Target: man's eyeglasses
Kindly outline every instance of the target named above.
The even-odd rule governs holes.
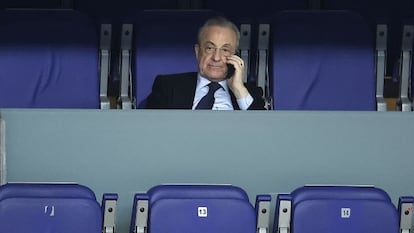
[[[226,56],[226,57],[235,54],[235,51],[233,49],[225,47],[219,48],[209,45],[208,45],[204,47],[204,52],[207,54],[215,54],[217,50],[219,50],[221,55]]]

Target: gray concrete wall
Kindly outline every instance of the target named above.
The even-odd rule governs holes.
[[[144,191],[159,183],[229,183],[245,188],[253,202],[256,194],[288,192],[304,184],[366,184],[375,185],[387,191],[396,204],[400,195],[414,195],[413,165],[414,161],[413,150],[414,114],[398,112],[311,112],[255,111],[251,112],[235,111],[206,111],[136,110],[129,111],[111,110],[22,110],[5,109],[0,112],[6,124],[7,181],[75,181],[91,187],[100,199],[104,192],[116,192],[120,196],[117,217],[118,232],[126,233],[128,229],[134,192]]]

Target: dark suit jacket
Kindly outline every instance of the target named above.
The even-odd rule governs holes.
[[[197,72],[191,72],[189,73],[185,73],[166,75],[158,75],[155,79],[153,86],[152,91],[147,100],[146,109],[192,109],[197,82]],[[265,110],[264,105],[264,101],[262,97],[262,91],[259,87],[245,84],[245,85],[253,99],[253,103],[250,105],[249,110]],[[240,110],[235,97],[233,93],[230,91],[233,107],[236,110]]]

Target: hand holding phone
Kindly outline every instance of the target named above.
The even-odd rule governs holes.
[[[230,79],[235,73],[235,69],[233,65],[228,63],[227,64],[227,72],[226,79]]]
[[[232,64],[228,63],[227,64],[227,72],[226,79],[228,79],[232,77],[233,75],[234,77],[235,72],[235,68]],[[239,53],[234,54],[239,57]]]

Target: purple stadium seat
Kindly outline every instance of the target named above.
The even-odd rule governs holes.
[[[397,0],[393,1],[385,0],[366,0],[362,1],[356,0],[322,0],[322,8],[328,10],[350,10],[358,13],[366,19],[373,29],[378,24],[386,24],[388,29],[387,48],[387,75],[397,76],[398,68],[398,61],[400,54],[402,26],[402,20],[410,16],[414,10],[414,1],[410,0]],[[394,79],[398,79],[398,77],[394,77]]]
[[[376,110],[376,83],[374,59],[375,52],[374,35],[370,28],[358,14],[346,11],[282,11],[275,14],[270,24],[269,67],[269,74],[271,93],[275,110]]]
[[[268,207],[259,211],[252,206],[245,191],[238,187],[229,185],[211,185],[207,184],[203,185],[178,184],[176,185],[159,185],[152,188],[145,194],[137,194],[135,195],[130,232],[140,232],[140,230],[147,228],[149,233],[159,233],[163,232],[178,233],[186,232],[209,233],[213,232],[218,233],[226,233],[230,232],[245,233],[254,233],[261,227],[268,229],[268,226],[258,226],[259,218],[268,218]],[[270,203],[270,195],[263,195],[261,201]],[[258,216],[256,212],[260,213],[263,216]]]
[[[308,9],[308,0],[277,0],[279,1],[267,0],[246,1],[230,0],[225,1],[217,0],[203,0],[203,8],[217,11],[222,12],[227,16],[231,18],[236,17],[253,17],[251,18],[261,17],[264,15],[269,14],[276,11],[285,10],[303,10]]]
[[[8,10],[0,13],[0,108],[99,108],[99,31],[97,25],[87,17],[81,13],[69,10]]]
[[[381,189],[370,186],[306,186],[295,189],[291,194],[279,194],[277,198],[274,225],[274,232],[286,232],[287,228],[292,233],[309,233],[313,232],[326,233],[347,233],[351,232],[356,233],[370,232],[385,233],[399,232],[400,218],[397,208],[394,206],[387,193]],[[407,208],[403,207],[404,211]]]
[[[104,214],[108,214],[107,208],[101,208],[95,197],[94,191],[85,186],[76,184],[26,183],[9,183],[4,185],[0,186],[0,222],[1,232],[14,233],[28,232],[37,233],[53,232],[66,233],[72,232],[83,233],[98,233],[102,232],[103,227],[107,227],[103,220]],[[117,201],[117,195],[106,196],[113,201]],[[108,204],[105,199],[103,203]],[[114,206],[112,210],[114,213]]]
[[[29,0],[2,0],[2,2],[0,6],[6,8],[36,8],[40,9],[41,8],[45,9],[46,8],[50,9],[54,8],[57,9],[62,8],[66,8],[63,0],[39,0],[35,1]]]

